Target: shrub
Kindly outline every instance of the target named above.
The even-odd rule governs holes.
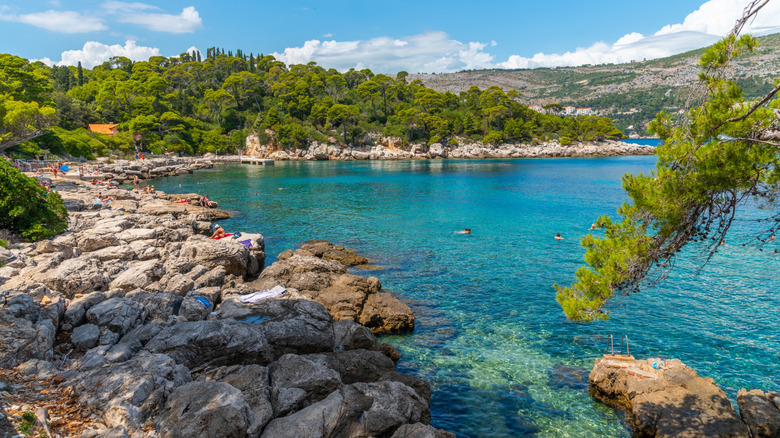
[[[483,139],[483,143],[490,144],[497,144],[503,142],[504,138],[504,136],[502,132],[496,131],[490,131]]]
[[[1,239],[0,240],[0,247],[7,248],[8,244],[8,241]]]
[[[565,146],[566,145],[571,145],[572,143],[572,139],[566,136],[564,136],[560,138],[560,144]]]
[[[25,240],[34,241],[50,237],[64,231],[67,227],[67,212],[59,195],[55,193],[47,194],[45,188],[38,184],[37,180],[26,176],[13,167],[8,161],[0,159],[0,227],[20,234]]]

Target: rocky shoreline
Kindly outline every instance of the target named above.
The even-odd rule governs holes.
[[[610,406],[625,411],[633,427],[635,436],[650,437],[739,437],[766,438],[780,436],[780,393],[741,389],[737,398],[740,414],[736,413],[729,400],[712,378],[701,378],[697,372],[676,359],[663,360],[659,359],[636,360],[633,356],[621,355],[605,355],[596,361],[589,377],[591,392],[593,396]]]
[[[414,328],[414,316],[408,306],[383,290],[378,278],[350,274],[346,265],[365,264],[366,260],[342,247],[323,241],[308,241],[298,250],[281,253],[277,262],[265,268],[264,236],[245,233],[237,239],[208,240],[210,221],[230,216],[226,211],[170,202],[172,196],[111,189],[65,178],[55,183],[70,213],[69,230],[53,239],[0,250],[0,379],[0,385],[13,391],[1,400],[0,434],[35,412],[40,431],[45,423],[54,436],[109,437],[287,437],[320,436],[436,437],[454,436],[430,426],[430,388],[424,380],[396,372],[394,363],[400,356],[390,345],[377,341],[375,334],[407,332]],[[145,176],[177,174],[207,167],[211,163],[161,159],[130,163],[135,169],[118,164],[100,166],[102,174],[123,182],[139,171]],[[252,302],[243,302],[249,294],[281,286],[284,294]],[[115,199],[109,204],[92,202],[101,192]]]
[[[556,141],[533,144],[502,144],[496,145],[477,143],[468,143],[456,145],[445,145],[437,142],[429,146],[422,144],[405,144],[400,139],[382,138],[377,145],[361,147],[342,147],[337,145],[315,142],[305,149],[296,149],[280,150],[276,147],[260,144],[258,136],[250,134],[246,141],[246,154],[254,157],[267,158],[281,161],[294,160],[338,160],[342,161],[357,160],[385,160],[450,158],[459,159],[516,158],[585,157],[637,155],[654,155],[655,148],[650,146],[626,143],[620,141],[608,140],[596,142],[579,142],[568,145],[563,145]]]

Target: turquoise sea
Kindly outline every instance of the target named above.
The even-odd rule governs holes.
[[[398,370],[425,378],[433,385],[432,424],[466,437],[540,436],[545,437],[631,436],[622,416],[588,396],[587,375],[595,359],[604,353],[608,334],[629,336],[631,353],[638,357],[679,358],[705,376],[712,376],[734,401],[739,387],[780,390],[778,310],[780,306],[777,243],[758,249],[751,242],[758,225],[753,219],[769,214],[751,205],[739,219],[721,252],[696,277],[696,247],[685,251],[667,280],[636,295],[613,300],[610,321],[587,324],[568,323],[554,297],[553,283],[570,284],[585,254],[578,242],[599,215],[613,213],[626,198],[619,184],[624,172],[645,172],[654,167],[655,156],[633,157],[507,160],[460,160],[352,162],[280,162],[273,166],[223,166],[215,170],[157,180],[154,186],[169,193],[204,192],[234,214],[234,218],[221,223],[229,231],[260,231],[266,238],[269,265],[279,253],[311,238],[325,239],[354,248],[384,270],[356,272],[379,277],[385,289],[395,293],[412,307],[418,319],[414,334],[385,338],[403,354]],[[471,236],[454,233],[471,227]],[[566,240],[552,239],[559,232]]]

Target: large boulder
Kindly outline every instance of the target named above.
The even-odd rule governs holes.
[[[312,360],[308,357],[290,354],[281,357],[270,366],[270,375],[272,402],[276,416],[282,416],[323,399],[343,385],[338,373],[322,361]]]
[[[151,259],[153,260],[139,261],[129,265],[128,269],[117,276],[111,283],[111,288],[118,288],[127,291],[145,287],[157,280],[164,274],[164,266],[159,260]]]
[[[138,429],[152,414],[160,411],[173,389],[191,381],[190,373],[185,367],[178,365],[170,358],[164,355],[141,352],[131,360],[90,369],[70,374],[63,385],[72,386],[78,395],[80,404],[101,410],[104,423],[110,427],[122,425],[128,428]]]
[[[711,378],[701,378],[695,371],[676,359],[662,361],[658,359],[636,360],[632,357],[606,356],[597,360],[589,377],[592,394],[609,405],[627,409],[637,435],[661,437],[749,437],[748,429],[734,410],[724,393]]]
[[[231,274],[239,276],[243,276],[247,273],[250,252],[248,247],[240,243],[235,239],[227,238],[219,240],[215,240],[209,239],[204,236],[197,235],[189,238],[184,244],[181,249],[180,256],[210,269],[220,266],[224,267],[227,274]]]
[[[77,237],[78,244],[78,248],[85,252],[90,252],[111,246],[119,245],[119,240],[116,235],[112,233],[96,234],[91,231],[89,232],[83,233]]]
[[[767,394],[760,390],[753,390],[749,391],[743,388],[739,390],[737,400],[741,417],[749,428],[752,438],[776,438],[780,437],[780,410],[778,405],[772,401],[776,398],[780,403],[780,394],[775,393],[771,395]]]
[[[245,304],[235,299],[229,299],[221,304],[213,316],[220,319],[234,319],[239,321],[256,322],[264,334],[276,358],[288,353],[299,354],[317,353],[333,350],[335,344],[332,320],[326,309],[318,303],[303,299],[298,300],[282,299],[268,299],[252,304]]]
[[[392,295],[388,293],[380,292],[368,296],[364,305],[358,322],[370,328],[374,333],[381,334],[387,334],[409,332],[413,331],[415,321],[413,313],[410,308]]]
[[[200,366],[215,366],[245,364],[257,364],[266,365],[272,362],[274,358],[272,350],[261,327],[229,320],[221,321],[211,320],[179,323],[165,328],[145,345],[146,350],[155,353],[163,353],[191,369]]]
[[[252,422],[252,412],[241,391],[226,383],[214,381],[191,382],[175,389],[168,398],[159,426],[159,437],[166,438],[241,438],[247,436],[247,431]]]
[[[62,293],[69,298],[73,298],[75,294],[107,290],[110,282],[110,278],[107,272],[103,268],[102,264],[98,259],[81,257],[66,260],[52,269],[34,273],[32,278],[36,281],[44,284],[52,289]]]
[[[269,423],[262,436],[275,438],[319,436],[365,437],[372,436],[388,436],[404,424],[429,423],[430,413],[427,404],[410,388],[398,382],[381,382],[379,383],[358,383],[346,386],[332,393],[325,399],[287,416],[275,419]]]
[[[53,347],[56,330],[54,325],[50,319],[46,319],[34,322],[13,316],[7,312],[0,312],[0,368],[12,368],[31,359],[40,359],[50,361],[53,357]]]
[[[147,319],[149,313],[145,306],[129,298],[113,298],[101,302],[91,307],[86,313],[86,320],[90,323],[102,328],[105,328],[121,336],[138,326],[142,325]]]
[[[245,399],[252,411],[252,420],[246,432],[249,438],[255,438],[259,437],[263,429],[274,417],[273,407],[271,403],[270,394],[269,368],[258,365],[220,367],[204,371],[198,376],[198,380],[211,380],[223,382],[229,384],[242,392]]]

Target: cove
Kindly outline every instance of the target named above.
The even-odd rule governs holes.
[[[705,376],[712,377],[733,401],[740,387],[778,390],[780,382],[775,366],[780,353],[777,310],[780,302],[776,243],[759,251],[749,243],[759,227],[755,220],[769,214],[750,205],[732,228],[726,247],[696,277],[698,248],[686,249],[668,279],[634,296],[613,300],[610,321],[579,325],[567,321],[554,298],[553,283],[570,284],[585,252],[578,242],[598,216],[613,213],[626,198],[619,181],[624,172],[646,172],[654,167],[655,156],[556,159],[323,162],[277,162],[275,166],[224,166],[215,170],[157,180],[152,184],[169,193],[204,193],[234,214],[233,219],[220,222],[227,231],[260,232],[265,236],[269,265],[277,254],[313,237],[352,247],[384,270],[361,273],[378,276],[385,289],[396,293],[414,310],[418,323],[412,335],[383,338],[403,353],[398,370],[427,379],[433,387],[432,424],[466,437],[547,436],[631,436],[621,415],[591,399],[586,378],[595,358],[604,353],[608,334],[628,336],[636,357],[679,358]],[[454,233],[470,227],[472,235]],[[564,240],[553,239],[560,232]]]

